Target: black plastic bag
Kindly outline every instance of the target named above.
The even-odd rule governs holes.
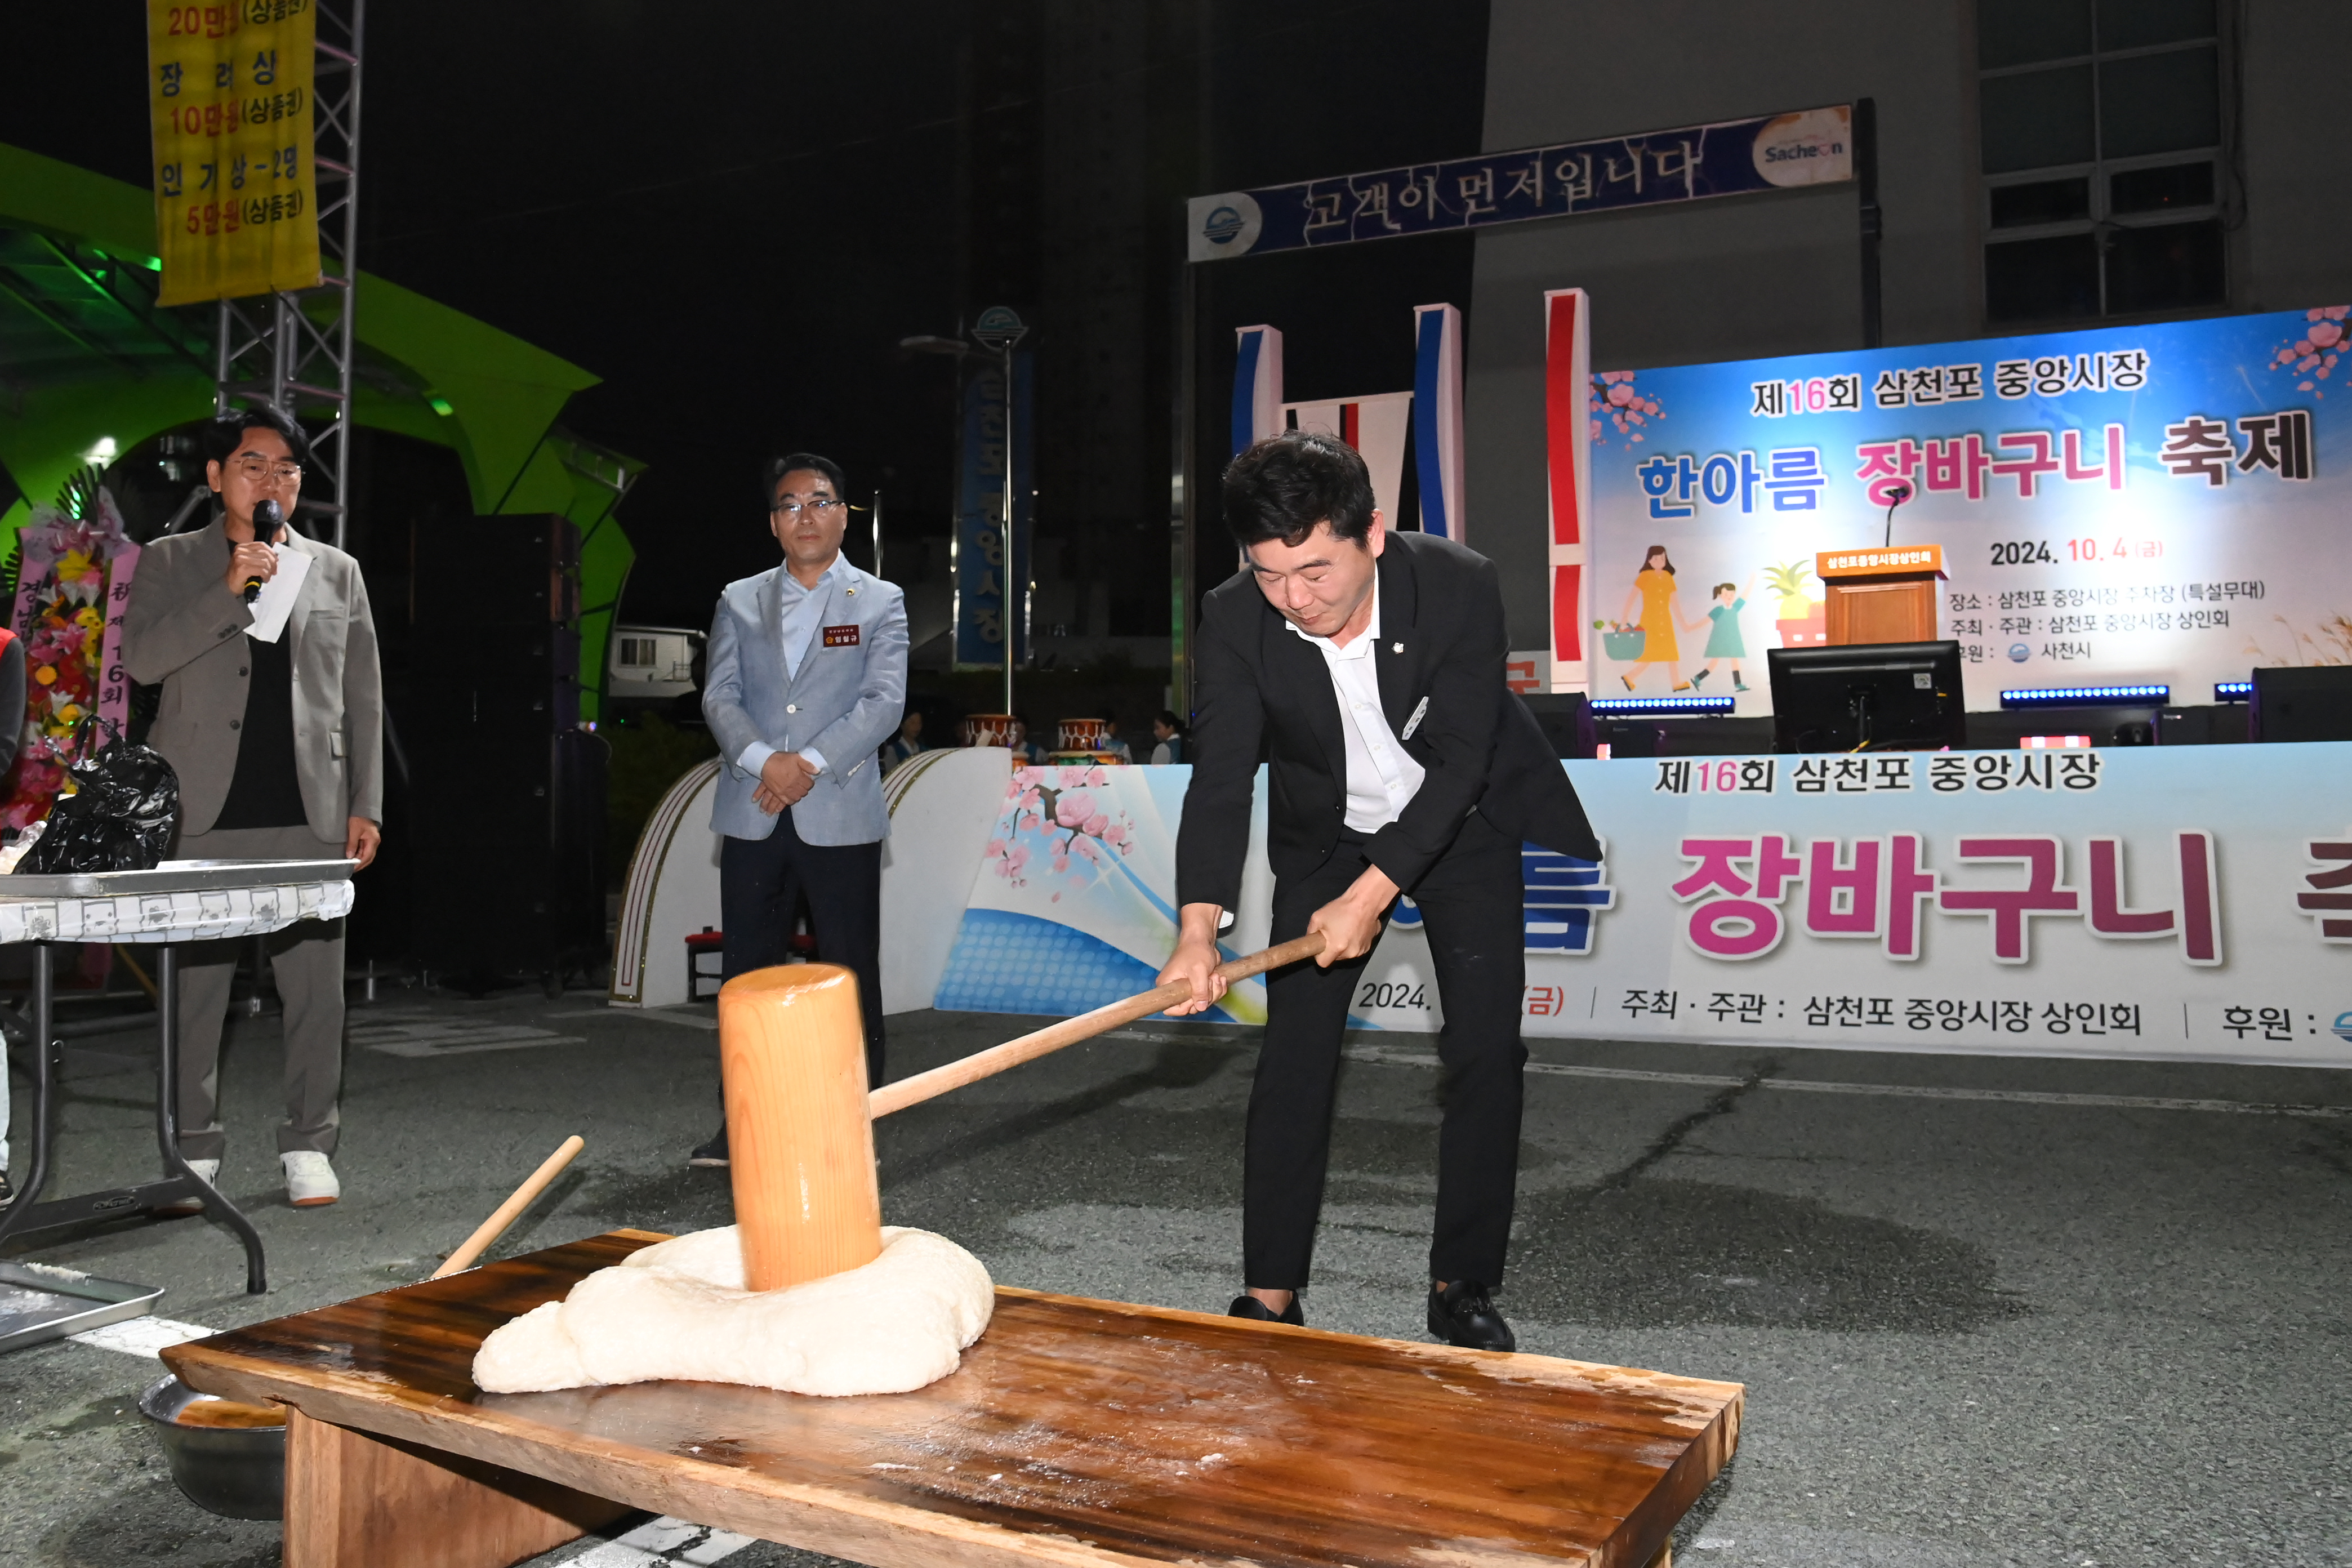
[[[16,867],[17,873],[37,875],[152,869],[163,860],[173,846],[180,813],[180,785],[174,771],[161,753],[142,743],[133,743],[118,735],[100,749],[67,767],[76,793],[57,799],[39,839]]]

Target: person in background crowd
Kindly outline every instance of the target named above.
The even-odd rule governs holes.
[[[1119,737],[1118,721],[1115,716],[1107,714],[1104,720],[1104,733],[1097,750],[1113,754],[1118,763],[1131,764],[1133,761],[1131,750],[1128,743]]]
[[[26,666],[24,644],[9,630],[0,626],[0,778],[4,778],[13,764],[25,724]],[[0,1208],[5,1208],[15,1197],[6,1176],[9,1154],[7,1136],[10,1110],[5,1037],[0,1035]]]
[[[1013,763],[1016,767],[1043,765],[1047,760],[1047,750],[1029,738],[1029,722],[1025,715],[1016,713],[1012,716],[1012,731],[1010,748],[1013,753]]]
[[[182,811],[176,858],[210,859],[349,858],[364,868],[378,852],[383,808],[383,710],[377,643],[361,567],[351,555],[286,527],[279,549],[310,563],[278,640],[265,643],[249,635],[255,614],[244,596],[249,580],[277,575],[281,556],[256,534],[255,508],[269,498],[291,519],[310,451],[303,430],[278,408],[261,403],[215,421],[205,476],[224,506],[219,521],[147,544],[125,613],[121,663],[133,680],[163,688],[149,742],[178,773]],[[341,1184],[330,1160],[338,1143],[344,1008],[344,922],[299,921],[264,939],[283,1007],[286,1121],[276,1134],[289,1201],[298,1208],[335,1204]],[[178,1113],[181,1152],[208,1184],[218,1176],[226,1137],[217,1120],[218,1052],[242,940],[190,943],[178,965]],[[195,1212],[201,1199],[172,1205],[172,1212]]]
[[[1161,710],[1153,721],[1154,747],[1150,761],[1154,766],[1186,763],[1187,728],[1171,710]]]
[[[923,721],[921,712],[909,709],[906,714],[898,731],[881,749],[883,771],[887,773],[915,755],[927,749],[921,739]]]
[[[909,644],[903,592],[855,566],[840,552],[849,515],[843,470],[824,458],[801,452],[771,462],[766,483],[770,527],[784,555],[778,567],[728,584],[719,596],[711,633],[704,712],[723,759],[711,824],[719,835],[724,979],[783,963],[803,896],[807,900],[819,960],[846,967],[857,977],[869,1086],[884,1082],[884,1037],[879,968],[881,847],[891,827],[874,758],[886,739],[903,727]],[[726,1166],[730,1159],[725,1124],[688,1157],[694,1166]]]

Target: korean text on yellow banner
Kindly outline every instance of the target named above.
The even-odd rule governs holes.
[[[313,152],[314,0],[226,0],[195,5],[149,0],[150,63],[162,305],[175,305],[311,287],[320,281]]]

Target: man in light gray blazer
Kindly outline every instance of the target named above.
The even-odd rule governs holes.
[[[225,514],[207,527],[159,540],[143,548],[123,620],[122,663],[133,680],[163,688],[148,742],[173,764],[182,787],[178,858],[355,858],[363,868],[376,855],[382,818],[382,697],[376,639],[364,582],[352,556],[286,528],[282,546],[310,562],[289,620],[274,642],[254,638],[246,584],[278,574],[280,559],[256,533],[254,509],[267,498],[292,514],[310,448],[300,426],[273,405],[258,405],[215,422],[207,476]],[[276,1136],[290,1198],[297,1207],[333,1204],[341,1191],[330,1157],[337,1145],[344,1008],[343,923],[302,921],[266,939],[283,1012],[286,1119]],[[181,1152],[208,1182],[216,1178],[226,1139],[217,1118],[218,1048],[240,942],[190,943],[181,962],[177,1007]]]
[[[902,721],[909,646],[902,590],[852,565],[840,552],[849,513],[841,468],[824,458],[799,452],[769,464],[770,526],[785,556],[778,568],[728,584],[719,599],[709,643],[702,708],[723,760],[711,825],[721,836],[723,973],[727,978],[783,962],[803,897],[809,904],[819,959],[852,969],[858,978],[869,1085],[884,1081],[879,963],[880,848],[890,829],[877,752]],[[694,1165],[728,1163],[724,1125],[689,1157]]]

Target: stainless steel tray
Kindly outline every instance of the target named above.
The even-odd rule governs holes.
[[[75,1270],[41,1265],[0,1262],[0,1353],[58,1339],[147,1314],[164,1289],[101,1279]]]
[[[154,869],[47,875],[0,875],[0,899],[83,897],[214,890],[283,884],[347,880],[353,875],[358,861],[340,858],[164,861]]]

